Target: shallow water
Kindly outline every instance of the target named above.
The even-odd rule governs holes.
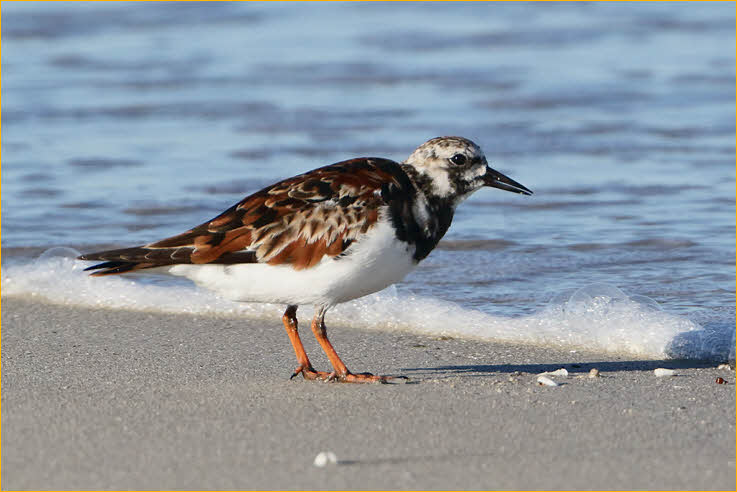
[[[366,4],[193,3],[3,3],[2,221],[3,295],[35,293],[61,302],[113,305],[116,295],[151,310],[160,304],[143,302],[150,289],[181,304],[219,306],[211,312],[247,309],[223,305],[181,283],[140,277],[132,284],[99,278],[91,284],[68,263],[34,259],[54,245],[83,251],[138,244],[176,234],[219,213],[245,195],[280,178],[361,154],[403,159],[419,144],[436,135],[460,134],[479,142],[494,167],[536,191],[532,198],[484,189],[460,207],[446,239],[422,265],[393,291],[367,301],[371,307],[343,306],[332,317],[357,324],[597,348],[654,356],[725,357],[735,327],[734,5],[729,3],[555,4],[490,3]],[[655,314],[644,303],[602,306],[592,295],[574,322],[565,303],[576,290],[601,283],[656,300],[662,309]],[[699,339],[674,353],[673,345]]]

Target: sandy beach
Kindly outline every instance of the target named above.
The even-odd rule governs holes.
[[[332,340],[352,370],[408,376],[410,383],[385,385],[347,385],[288,380],[295,360],[278,317],[270,322],[59,306],[8,297],[2,299],[2,489],[725,489],[735,489],[735,372],[694,361],[644,361],[597,354],[328,326]],[[302,318],[305,347],[319,369],[328,367]],[[556,377],[559,387],[538,386],[536,374],[565,367],[570,377]],[[335,452],[339,463],[319,468],[312,461],[321,451]],[[675,368],[675,377],[655,378],[653,368]],[[588,378],[590,368],[600,369],[601,378]],[[716,377],[722,377],[730,384],[715,384]]]

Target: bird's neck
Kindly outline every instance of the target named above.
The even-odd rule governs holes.
[[[455,202],[447,196],[441,196],[437,193],[430,177],[417,172],[415,168],[409,165],[401,166],[409,178],[412,188],[406,190],[394,197],[390,206],[393,221],[397,227],[397,237],[415,246],[414,259],[418,262],[425,258],[434,248],[450,227],[455,208]]]
[[[439,187],[432,176],[421,173],[413,166],[406,164],[402,164],[403,169],[410,179],[416,191],[429,206],[434,209],[449,208],[454,211],[457,205],[457,201],[455,198],[455,193],[447,191],[444,186]]]

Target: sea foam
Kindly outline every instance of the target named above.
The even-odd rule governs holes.
[[[434,298],[399,294],[395,287],[336,307],[329,314],[331,323],[373,329],[410,331],[425,334],[472,338],[556,347],[563,349],[580,349],[624,354],[646,358],[682,358],[726,360],[728,356],[734,357],[734,327],[722,324],[710,329],[684,317],[664,312],[653,299],[640,296],[629,296],[615,286],[594,283],[571,293],[561,293],[545,308],[531,315],[516,317],[497,316],[466,308],[454,303]],[[53,248],[31,263],[11,265],[2,269],[2,295],[30,297],[54,303],[80,306],[151,311],[170,313],[203,314],[274,319],[285,308],[280,305],[237,303],[226,300],[190,284],[163,277],[158,282],[155,276],[94,278],[82,271],[88,265],[73,258],[79,253],[69,248]]]

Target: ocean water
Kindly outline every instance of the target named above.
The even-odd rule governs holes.
[[[726,359],[735,346],[735,9],[733,3],[318,3],[2,3],[2,295],[34,297],[67,304],[269,318],[279,330],[279,306],[233,304],[178,280],[155,276],[91,279],[81,272],[84,265],[71,259],[75,252],[136,245],[179,233],[210,218],[248,194],[281,178],[358,155],[403,159],[423,141],[438,135],[464,135],[482,146],[492,166],[535,191],[531,198],[491,189],[480,190],[458,209],[453,225],[437,249],[403,282],[378,294],[339,306],[328,315],[328,321],[387,330],[396,329],[621,353],[648,358],[671,357]]]

